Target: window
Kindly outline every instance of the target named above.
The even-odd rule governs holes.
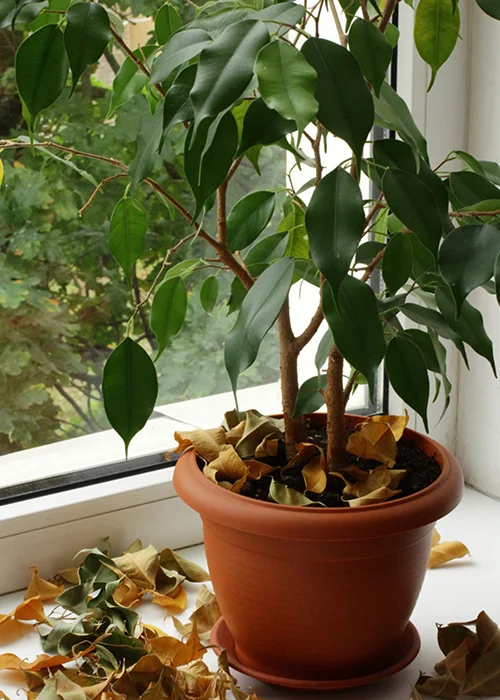
[[[19,489],[19,484],[38,481],[44,494],[97,478],[150,469],[163,463],[158,456],[169,445],[173,431],[185,424],[215,424],[233,402],[222,354],[223,341],[234,323],[240,287],[216,267],[207,245],[198,238],[171,257],[172,266],[188,258],[186,281],[189,299],[187,322],[158,362],[160,381],[156,411],[144,431],[131,442],[131,458],[151,457],[124,465],[122,442],[109,430],[100,389],[104,361],[122,337],[134,306],[144,299],[167,250],[191,231],[187,222],[166,207],[162,198],[143,184],[136,194],[148,213],[148,233],[144,253],[132,272],[130,288],[107,246],[110,215],[129,180],[111,177],[116,173],[106,162],[81,158],[48,149],[35,154],[23,146],[2,153],[6,173],[0,197],[0,377],[3,399],[0,409],[0,484],[13,489],[5,495],[8,500],[36,492],[36,483]],[[146,102],[154,99],[145,86],[123,105],[111,85],[125,57],[117,47],[105,53],[97,66],[87,71],[70,101],[69,90],[42,116],[36,136],[86,152],[113,157],[129,165],[135,157]],[[278,204],[265,235],[276,230],[281,220],[286,186],[291,183],[297,192],[314,174],[310,166],[294,167],[294,157],[281,148],[263,148],[259,158],[260,179],[249,160],[244,159],[229,189],[229,206],[255,187],[278,190]],[[263,342],[257,361],[240,379],[242,407],[271,412],[280,411],[277,333],[273,328]],[[27,136],[15,87],[13,65],[16,48],[24,34],[2,32],[0,100],[0,138]],[[176,126],[154,164],[153,177],[189,209],[193,198],[179,164],[184,136],[182,125]],[[116,10],[116,22],[123,22],[124,39],[133,50],[152,43],[153,14],[161,3],[133,3]],[[306,282],[295,285],[292,296],[292,323],[299,331],[319,301],[317,288]],[[132,336],[153,354],[155,346],[147,304],[135,316]],[[219,282],[218,299],[209,317],[200,302],[201,284],[215,273]],[[322,334],[321,330],[300,358],[300,381],[314,374],[314,356]],[[349,155],[346,145],[332,138],[323,164],[328,171]],[[359,386],[350,404],[351,410],[371,411],[365,386]],[[214,232],[214,213],[209,211],[202,223],[209,232]],[[191,13],[190,5],[178,6],[180,13]],[[96,184],[110,177],[93,197]],[[307,155],[309,143],[297,144]],[[87,470],[105,466],[93,476]],[[370,197],[366,180],[363,195]],[[66,478],[78,470],[79,476]]]

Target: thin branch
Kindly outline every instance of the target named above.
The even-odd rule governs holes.
[[[115,75],[117,74],[120,68],[120,64],[110,50],[106,48],[103,55],[109,66]]]
[[[228,179],[221,185],[217,191],[217,240],[223,245],[227,247],[227,205],[226,198],[228,183]]]
[[[136,271],[136,264],[134,264],[132,272],[132,287],[137,310],[144,333],[153,352],[157,349],[157,345],[155,336],[150,327],[145,311],[144,307],[141,302],[141,293],[138,279]]]
[[[128,172],[128,167],[119,160],[93,153],[82,151],[49,141],[40,142],[31,144],[28,142],[20,142],[9,140],[0,140],[0,149],[15,148],[31,148],[32,146],[35,148],[52,148],[74,155],[105,162]]]
[[[335,0],[328,0],[328,5],[333,17],[337,30],[339,36],[339,40],[341,44],[344,48],[347,48],[347,36],[344,31],[342,26],[337,8],[335,4]]]
[[[316,137],[313,143],[313,148],[315,164],[315,185],[318,185],[321,180],[322,176],[322,172],[321,151],[320,152],[323,129],[322,125],[318,122],[317,128],[317,132]]]
[[[465,217],[489,216],[495,216],[500,215],[500,210],[484,211],[473,211],[453,212],[449,212],[449,216],[458,218]]]
[[[116,179],[121,178],[128,177],[128,173],[117,173],[113,175],[102,180],[98,185],[88,200],[79,211],[79,216],[82,216],[86,209],[91,205],[101,188],[106,184]]]
[[[360,0],[360,5],[362,10],[363,18],[366,20],[370,21],[370,17],[367,8],[367,1],[365,0]]]
[[[384,256],[386,250],[385,246],[374,258],[367,266],[361,280],[365,282],[369,279],[372,273]]]
[[[367,215],[365,221],[365,231],[369,227],[373,219],[379,210],[383,205],[382,201],[384,196],[382,191],[378,197],[377,201],[373,205]]]
[[[65,390],[58,382],[54,386],[57,391],[61,394],[72,407],[75,411],[89,428],[94,432],[100,429],[94,424],[92,420],[88,417],[76,402]]]
[[[149,78],[151,77],[151,72],[145,63],[138,58],[134,53],[127,45],[116,31],[111,26],[111,32],[116,42],[120,47],[125,55],[129,57],[131,61],[135,63],[140,70]],[[163,98],[166,94],[164,90],[161,85],[155,84],[156,89]]]
[[[387,4],[385,8],[378,28],[382,34],[385,32],[389,23],[396,7],[399,1],[400,0],[387,0]]]
[[[307,345],[317,332],[324,318],[321,299],[318,306],[318,307],[306,329],[294,340],[294,349],[299,353]]]
[[[344,406],[346,406],[350,397],[352,391],[356,382],[356,380],[360,373],[359,370],[354,370],[348,380],[345,387],[343,394]]]

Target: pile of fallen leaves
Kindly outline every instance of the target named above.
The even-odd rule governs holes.
[[[429,676],[422,674],[413,690],[412,700],[423,700],[421,694],[453,700],[463,697],[500,697],[500,630],[496,623],[483,611],[479,615],[476,620],[463,623],[453,623],[446,626],[438,626],[438,644],[445,657],[435,667],[436,676]]]
[[[283,466],[278,465],[280,447],[283,443],[283,421],[265,416],[254,410],[246,411],[241,421],[235,412],[226,413],[224,424],[217,428],[206,430],[181,431],[175,433],[179,452],[193,445],[200,458],[204,461],[203,472],[210,480],[233,492],[244,493],[247,482],[255,482],[270,476],[269,499],[283,505],[313,506],[324,505],[319,501],[313,501],[300,491],[283,483],[283,478],[300,470],[303,481],[303,491],[321,495],[326,489],[329,476],[341,479],[344,483],[341,500],[351,507],[373,504],[387,501],[401,493],[398,486],[406,473],[406,469],[393,469],[396,463],[397,443],[402,437],[409,418],[408,413],[404,416],[379,415],[370,417],[358,424],[348,440],[346,451],[365,460],[371,460],[379,465],[369,471],[351,464],[338,471],[328,471],[324,450],[320,446],[310,443],[300,443],[295,457]]]
[[[168,548],[159,552],[152,546],[145,547],[137,540],[119,557],[111,558],[109,553],[94,549],[81,552],[84,558],[80,567],[61,571],[54,579],[44,580],[35,567],[23,602],[11,612],[0,616],[0,626],[8,620],[33,621],[38,632],[43,653],[31,662],[10,653],[0,654],[0,670],[16,671],[23,675],[28,699],[52,700],[224,700],[230,690],[236,700],[258,700],[237,688],[230,674],[224,651],[219,657],[219,669],[212,673],[202,659],[207,651],[201,640],[208,638],[210,629],[221,615],[214,594],[202,583],[209,580],[208,572]],[[184,610],[188,602],[184,582],[200,583],[195,610],[186,624],[173,617],[174,625],[181,638],[170,636],[157,627],[142,622],[134,607],[147,597],[173,615]],[[58,604],[47,616],[44,603],[54,600]],[[0,691],[0,698],[7,697]]]

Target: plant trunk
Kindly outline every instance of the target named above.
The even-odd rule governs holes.
[[[327,409],[327,465],[328,471],[337,471],[343,468],[345,464],[346,438],[345,429],[345,414],[343,388],[343,357],[335,346],[330,354],[327,372],[327,388],[325,398]]]
[[[278,326],[280,353],[280,370],[282,403],[285,431],[285,440],[287,456],[290,459],[294,457],[297,451],[297,443],[306,440],[306,433],[303,417],[294,420],[293,416],[298,390],[298,375],[297,366],[298,354],[294,346],[294,336],[291,328],[288,299],[284,305],[278,319]]]

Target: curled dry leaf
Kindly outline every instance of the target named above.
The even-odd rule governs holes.
[[[432,677],[421,674],[421,675],[417,682],[416,687],[417,691],[434,697],[447,699],[450,700],[456,700],[460,689],[460,683],[450,674]]]
[[[80,581],[78,573],[78,567],[71,567],[62,570],[58,572],[57,577],[62,580],[73,585],[79,585]]]
[[[378,415],[372,416],[367,420],[377,423],[383,423],[389,426],[395,438],[396,442],[400,440],[409,421],[409,415],[407,410],[405,409],[405,416],[387,415]]]
[[[205,430],[200,429],[196,429],[192,431],[178,431],[173,434],[178,443],[176,452],[180,452],[189,447],[193,446],[198,454],[206,461],[210,462],[217,458],[222,446],[226,444],[225,436],[226,432],[222,426],[217,428]]]
[[[439,540],[432,546],[428,564],[428,569],[436,568],[456,559],[459,559],[469,555],[470,557],[470,551],[463,543],[456,541],[443,542]]]
[[[112,559],[117,568],[141,589],[148,588],[146,589],[155,588],[155,580],[158,572],[159,564],[157,551],[151,544],[147,547],[136,551],[131,551],[125,552],[122,556]]]
[[[384,502],[401,492],[397,488],[401,480],[405,474],[405,470],[401,470],[389,469],[385,466],[380,466],[373,470],[360,481],[354,484],[348,483],[343,492],[344,497],[351,496],[355,498],[343,498],[349,503],[350,507],[355,507]]]
[[[178,591],[174,591],[172,595],[163,595],[153,590],[147,591],[152,594],[152,602],[166,609],[170,612],[180,613],[185,610],[187,603],[187,597],[186,592],[182,586],[180,586]]]
[[[159,560],[162,568],[170,571],[175,571],[183,576],[187,580],[191,582],[202,583],[210,580],[210,576],[204,568],[186,559],[176,552],[169,548],[166,548],[161,551]]]
[[[169,665],[176,667],[183,666],[203,657],[207,650],[201,643],[197,630],[195,622],[187,638],[184,642],[176,638],[166,635],[149,641],[151,652],[154,656],[158,657],[162,664]],[[137,663],[141,664],[142,659]]]
[[[279,439],[273,438],[266,436],[257,446],[255,450],[255,455],[256,459],[259,459],[267,457],[275,457],[278,453]]]
[[[29,621],[44,622],[46,618],[43,603],[39,595],[25,600],[15,608],[12,612],[5,614],[0,614],[0,626],[10,619],[15,619],[19,621]]]
[[[113,598],[116,603],[125,607],[129,607],[139,602],[144,594],[144,589],[139,588],[136,583],[127,577],[125,577],[119,584],[113,595]]]
[[[284,505],[295,506],[308,506],[314,503],[314,502],[299,492],[273,479],[269,493],[270,497],[277,503]]]
[[[21,665],[22,661],[17,655],[10,653],[4,653],[0,655],[0,671],[5,671],[20,670]]]
[[[346,447],[347,451],[364,459],[371,459],[391,467],[395,465],[397,447],[396,440],[390,426],[386,423],[372,422],[365,422],[358,425],[356,430],[349,437],[348,442]]]
[[[39,575],[39,571],[37,567],[32,567],[32,578],[24,597],[26,599],[38,597],[43,601],[48,601],[55,600],[60,594],[64,592],[64,585],[60,585],[53,581],[45,580]]]
[[[283,435],[283,421],[265,416],[254,410],[250,410],[245,413],[245,419],[226,434],[226,442],[235,446],[237,453],[244,459],[255,456],[257,447],[267,438],[280,439]]]
[[[215,459],[205,466],[203,471],[210,479],[217,483],[225,481],[234,484],[242,479],[246,480],[248,473],[248,468],[245,464],[232,445],[224,445],[216,459]]]

